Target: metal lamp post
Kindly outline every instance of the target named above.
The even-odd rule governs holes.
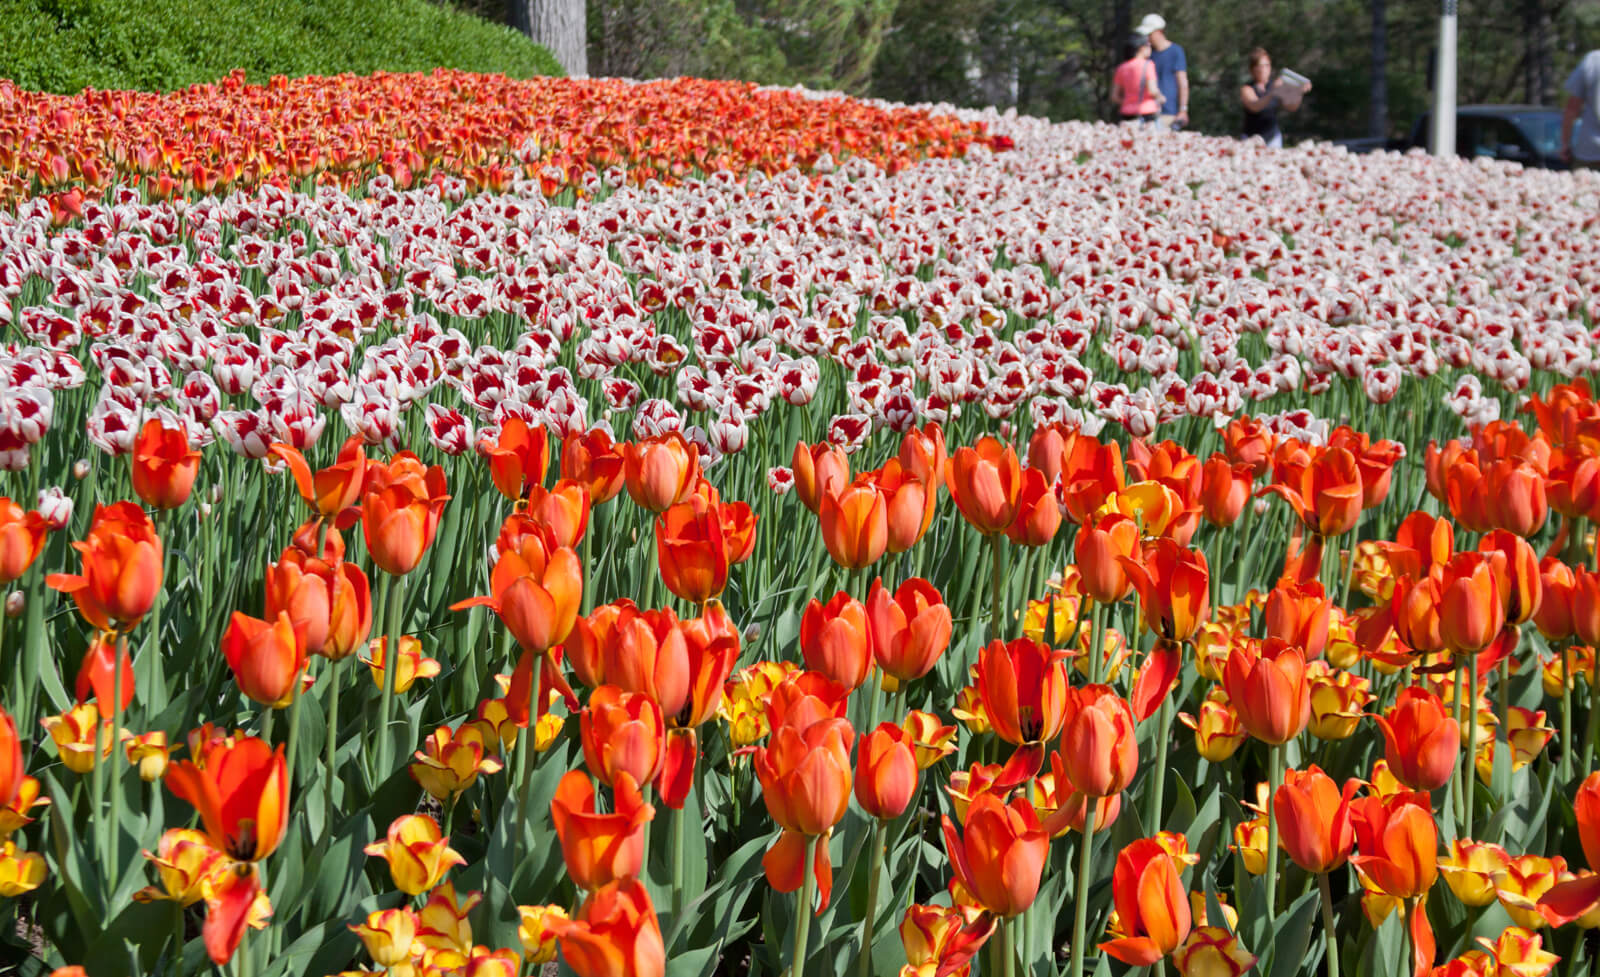
[[[1432,117],[1432,151],[1435,156],[1443,156],[1455,153],[1456,114],[1457,20],[1457,0],[1443,0],[1434,91],[1434,103]]]

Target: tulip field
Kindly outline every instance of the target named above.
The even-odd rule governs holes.
[[[1600,971],[1600,568],[1600,405],[1589,382],[1600,363],[1600,178],[1483,162],[1252,143],[703,81],[510,80],[445,73],[221,82],[165,94],[40,95],[0,83],[0,968],[33,975],[768,977],[1056,977],[1060,975],[1539,977]]]

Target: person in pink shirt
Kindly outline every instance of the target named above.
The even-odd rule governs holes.
[[[1112,97],[1118,103],[1121,119],[1125,122],[1134,121],[1149,123],[1155,121],[1163,100],[1158,87],[1156,70],[1151,60],[1151,47],[1149,39],[1142,35],[1134,35],[1128,42],[1129,57],[1115,69],[1112,82]]]

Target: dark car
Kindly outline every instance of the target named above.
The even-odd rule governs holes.
[[[1569,165],[1559,157],[1562,113],[1555,107],[1514,105],[1474,105],[1458,106],[1456,116],[1456,151],[1460,156],[1489,158],[1517,162],[1530,167],[1565,170]],[[1362,139],[1342,140],[1337,143],[1357,153],[1383,150],[1404,151],[1413,148],[1432,149],[1431,113],[1423,112],[1416,121],[1409,137],[1394,140]]]

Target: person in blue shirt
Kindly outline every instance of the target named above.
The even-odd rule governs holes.
[[[1158,14],[1151,13],[1142,18],[1136,32],[1149,38],[1152,46],[1151,60],[1156,69],[1158,87],[1163,98],[1162,113],[1157,120],[1158,127],[1166,129],[1178,129],[1187,125],[1189,120],[1189,89],[1186,56],[1182,46],[1171,41],[1165,34],[1166,21]]]

